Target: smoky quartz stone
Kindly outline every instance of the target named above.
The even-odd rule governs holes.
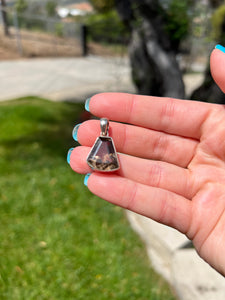
[[[115,171],[119,169],[119,163],[115,147],[112,138],[108,136],[101,136],[99,137],[98,137],[87,158],[87,162],[88,164],[93,170],[105,172]]]

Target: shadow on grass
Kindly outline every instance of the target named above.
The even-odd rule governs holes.
[[[15,157],[18,159],[28,157],[33,154],[35,160],[35,149],[40,152],[53,156],[60,156],[64,158],[69,148],[78,145],[72,138],[72,131],[75,125],[89,118],[89,115],[85,112],[83,103],[60,102],[53,102],[43,99],[35,97],[27,97],[7,102],[1,103],[0,108],[0,134],[1,146],[7,150],[8,159]]]

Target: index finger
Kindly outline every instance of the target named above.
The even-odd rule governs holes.
[[[194,101],[181,100],[177,99],[136,95],[121,93],[103,93],[93,96],[90,100],[89,105],[89,109],[91,113],[98,117],[106,117],[112,120],[136,125],[176,135],[192,138],[199,139],[201,135],[201,128],[213,106],[217,104],[212,104]]]

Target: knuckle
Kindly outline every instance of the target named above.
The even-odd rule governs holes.
[[[166,223],[167,225],[168,221],[167,222],[168,214],[168,205],[167,200],[165,197],[161,202],[160,210],[158,219],[160,223],[161,222]]]
[[[163,170],[162,166],[161,166],[157,163],[153,163],[150,167],[148,171],[148,178],[147,180],[150,185],[156,187],[161,187],[162,182],[163,178]]]
[[[121,133],[121,138],[122,136],[121,140],[121,144],[119,148],[118,146],[118,150],[120,148],[122,152],[126,152],[127,147],[128,133],[127,126],[125,125],[123,125]]]
[[[161,160],[163,160],[163,158],[165,158],[169,144],[168,137],[164,134],[159,134],[155,140],[154,144],[153,145],[153,153],[155,157]]]
[[[137,195],[138,187],[136,183],[131,183],[133,184],[128,184],[124,185],[124,191],[123,189],[122,199],[123,207],[126,209],[133,211],[135,211],[135,209],[137,202]]]
[[[137,97],[137,95],[133,94],[135,95],[131,94],[130,97],[129,102],[128,100],[127,113],[127,121],[128,123],[132,123],[132,121],[134,114],[134,110]]]
[[[161,123],[163,130],[168,130],[169,126],[170,128],[171,121],[173,118],[175,114],[175,111],[176,107],[174,99],[170,98],[168,98],[166,102],[162,107],[161,113],[160,116]]]

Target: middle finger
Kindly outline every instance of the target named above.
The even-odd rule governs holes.
[[[141,158],[158,160],[174,164],[181,167],[187,167],[192,159],[194,155],[198,142],[195,140],[178,136],[168,134],[136,126],[113,122],[110,122],[109,131],[109,135],[113,138],[117,151],[123,153]],[[91,147],[100,133],[100,124],[98,120],[91,120],[81,124],[76,134],[78,140],[81,145]]]

